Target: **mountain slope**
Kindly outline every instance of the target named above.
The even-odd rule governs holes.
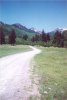
[[[2,26],[4,30],[4,34],[7,35],[9,35],[12,29],[14,29],[16,33],[17,37],[22,37],[23,34],[26,34],[30,37],[34,36],[36,33],[36,32],[30,29],[28,29],[24,26],[23,26],[20,24],[16,24],[8,25],[10,24],[5,24],[2,22],[0,22],[0,26]]]
[[[12,24],[13,25],[6,24],[0,21],[0,26],[3,26],[4,32],[5,35],[9,35],[11,32],[12,28],[15,30],[17,37],[22,37],[24,33],[25,34],[26,34],[30,37],[34,36],[34,35],[39,33],[40,34],[42,33],[38,31],[37,31],[33,28],[34,29],[31,28],[29,29],[22,25],[18,23]],[[67,28],[64,29],[60,28],[56,28],[55,30],[48,32],[50,36],[54,36],[55,32],[58,31],[62,33],[66,30],[67,32]]]
[[[67,28],[56,28],[56,29],[50,32],[47,32],[51,35],[49,36],[54,36],[54,34],[58,31],[62,33],[63,35],[64,31],[67,31]]]

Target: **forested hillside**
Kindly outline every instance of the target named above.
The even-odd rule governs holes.
[[[9,44],[7,43],[12,44],[14,45],[15,43],[18,44],[24,44],[28,45],[26,44],[31,45],[39,45],[48,47],[52,46],[57,47],[67,47],[67,30],[59,29],[54,30],[56,31],[48,32],[46,33],[43,29],[42,32],[39,33],[34,31],[34,30],[29,29],[24,26],[20,24],[13,24],[11,25],[5,24],[2,22],[0,22],[0,44]]]
[[[15,24],[11,24],[13,25],[6,24],[2,22],[0,22],[0,28],[2,25],[3,29],[5,35],[9,35],[13,28],[15,30],[17,38],[18,37],[20,37],[24,34],[26,34],[30,37],[31,37],[35,34],[37,33],[33,30],[29,29],[22,25],[17,23]]]

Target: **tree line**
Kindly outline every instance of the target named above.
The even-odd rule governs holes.
[[[45,33],[43,29],[42,34],[37,34],[31,38],[31,41],[33,42],[37,41],[35,42],[39,41],[46,42],[50,41],[50,35]]]
[[[61,47],[65,47],[65,40],[66,42],[66,47],[67,45],[67,40],[65,38],[67,37],[63,35],[65,34],[63,34],[59,31],[56,31],[53,37],[51,37],[49,33],[45,33],[43,29],[41,33],[42,34],[36,34],[33,36],[32,37],[30,40],[29,37],[27,34],[23,34],[23,36],[21,38],[26,41],[28,41],[24,43],[29,44],[36,45],[49,46]],[[4,44],[8,43],[12,45],[14,45],[16,42],[16,33],[14,29],[13,28],[9,36],[7,37],[9,38],[5,38],[3,27],[0,27],[0,43],[1,45]],[[28,42],[29,41],[31,42]]]
[[[12,29],[10,36],[9,34],[8,42],[9,44],[14,45],[16,41],[16,34],[14,29]],[[3,45],[1,44],[6,44],[6,39],[4,34],[3,27],[0,27],[0,44]]]

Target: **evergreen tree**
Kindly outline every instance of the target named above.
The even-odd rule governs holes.
[[[9,37],[9,43],[13,45],[15,44],[16,40],[16,34],[14,29],[12,29],[12,31]]]
[[[0,26],[0,44],[4,44],[5,42],[5,36],[3,31],[3,27]]]
[[[34,35],[31,39],[32,42],[35,42],[35,38]]]
[[[32,37],[31,40],[33,42],[35,42],[36,40],[36,42],[40,40],[40,38],[39,34],[34,34],[36,35]]]
[[[24,40],[27,40],[28,39],[28,35],[26,34],[24,34],[23,37]]]
[[[47,41],[50,41],[50,36],[48,32],[47,37]]]
[[[37,33],[35,36],[35,40],[36,42],[39,41],[39,35]]]
[[[56,46],[60,47],[64,47],[64,36],[61,32],[57,31],[56,32],[54,36],[53,42]]]
[[[64,35],[64,46],[67,47],[67,30],[65,30],[65,32],[64,30],[62,34]]]
[[[41,40],[44,42],[47,42],[47,37],[45,32],[44,31],[43,29],[41,36]]]

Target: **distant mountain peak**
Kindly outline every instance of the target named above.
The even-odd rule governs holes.
[[[29,32],[35,33],[37,32],[33,29],[35,28],[31,29],[27,28],[27,27],[22,25],[18,23],[13,24],[11,25],[22,30]]]
[[[29,29],[36,32],[37,32],[36,28],[32,27],[32,28]]]
[[[0,25],[4,25],[5,24],[1,21],[0,20]]]
[[[67,28],[58,28],[54,31],[58,31],[62,33],[63,31],[67,30]]]
[[[26,27],[18,23],[13,24],[11,25],[21,29],[26,28]]]

